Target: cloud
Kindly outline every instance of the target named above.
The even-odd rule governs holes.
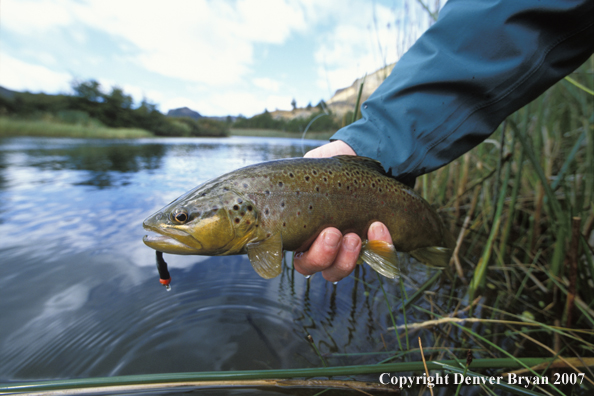
[[[252,83],[257,87],[268,91],[277,92],[279,91],[280,84],[278,81],[268,78],[253,78]]]
[[[305,29],[306,25],[302,9],[291,2],[273,1],[259,1],[213,2],[188,0],[172,3],[166,8],[162,2],[140,2],[106,0],[102,1],[68,3],[67,8],[71,14],[71,19],[105,33],[125,40],[135,45],[138,52],[135,61],[144,68],[165,76],[210,85],[233,85],[249,72],[253,57],[253,46],[257,43],[280,44],[293,32]]]
[[[9,89],[18,90],[25,90],[35,92],[45,91],[62,92],[70,91],[70,82],[72,78],[69,73],[57,72],[43,66],[27,63],[14,58],[6,54],[2,54],[0,65],[0,85]]]
[[[289,109],[292,96],[300,102],[317,101],[350,84],[356,78],[375,70],[397,59],[396,43],[400,38],[395,28],[397,10],[383,6],[380,0],[374,5],[366,1],[318,0],[181,0],[174,2],[102,0],[1,0],[0,29],[2,38],[0,83],[12,88],[51,92],[67,89],[72,74],[80,79],[91,78],[99,80],[107,91],[115,84],[134,97],[136,104],[145,95],[163,109],[186,106],[208,115],[237,114],[250,115],[277,108]],[[273,62],[284,57],[297,60],[279,67]],[[286,77],[277,72],[281,68]]]

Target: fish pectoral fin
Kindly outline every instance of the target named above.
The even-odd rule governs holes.
[[[442,269],[448,267],[452,253],[451,249],[444,247],[440,247],[434,246],[432,247],[427,247],[414,250],[410,252],[413,257],[419,261],[430,267]]]
[[[279,232],[264,240],[259,242],[250,243],[246,245],[248,256],[253,267],[260,276],[266,279],[270,279],[276,277],[281,273],[282,269],[283,250],[282,245],[282,237],[280,232]]]
[[[393,245],[383,241],[375,240],[364,242],[361,251],[358,263],[365,262],[369,264],[376,272],[388,278],[393,279],[397,277],[400,273],[398,266],[398,259],[396,254],[396,250]]]

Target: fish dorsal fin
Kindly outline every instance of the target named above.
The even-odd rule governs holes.
[[[282,269],[283,250],[282,243],[282,237],[279,231],[263,241],[246,244],[248,256],[253,267],[260,276],[266,279],[270,279],[276,277],[281,273]]]
[[[394,246],[386,242],[377,240],[370,241],[365,241],[363,244],[358,262],[363,261],[370,265],[378,273],[388,278],[393,279],[397,277],[400,273],[398,266],[398,260]]]
[[[361,156],[345,155],[339,155],[333,157],[341,161],[355,164],[369,168],[382,174],[387,174],[380,162],[370,158]]]
[[[419,248],[409,253],[414,257],[414,258],[421,262],[430,267],[443,269],[448,266],[452,254],[452,250],[448,248],[444,247],[439,247],[436,246],[432,247]]]

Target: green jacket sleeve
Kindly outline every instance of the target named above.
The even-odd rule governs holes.
[[[396,64],[391,74],[361,107],[362,119],[338,131],[330,140],[343,140],[359,155],[378,159],[387,171],[404,182],[414,182],[415,177],[434,170],[450,162],[486,139],[508,115],[534,99],[549,87],[582,64],[594,51],[594,0],[449,0],[441,11],[438,19]]]

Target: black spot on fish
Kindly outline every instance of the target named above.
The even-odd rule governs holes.
[[[267,207],[264,212],[267,216],[269,214],[269,210]]]
[[[246,213],[242,211],[241,213],[240,211],[240,216],[242,216],[242,218],[245,214]]]
[[[332,171],[328,171],[328,172],[331,176],[333,173]]]
[[[236,224],[240,223],[240,219],[239,218],[236,218],[234,219],[235,223],[238,223]]]
[[[375,183],[372,183],[372,187],[375,188]]]
[[[341,182],[338,182],[338,186],[339,188],[343,186],[342,185]]]
[[[278,181],[278,186],[281,187],[283,187],[283,183],[281,180],[279,183]]]
[[[216,205],[212,207],[212,211],[217,211],[219,209],[218,206],[216,206]]]
[[[305,180],[308,181],[310,180],[310,177],[309,176],[305,176]]]
[[[248,188],[248,184],[247,183],[243,183],[243,187],[246,188]]]
[[[223,191],[229,191],[229,190],[226,186],[225,188],[224,186]]]
[[[320,190],[318,186],[316,186],[316,191],[319,192]]]
[[[382,188],[379,188],[379,192],[382,192]]]
[[[350,186],[347,186],[347,190],[350,190]]]
[[[286,227],[286,222],[283,222],[283,227]]]
[[[252,223],[248,220],[246,220],[246,224],[249,225]]]
[[[292,178],[294,178],[294,174],[293,173],[289,173],[289,176]]]
[[[206,193],[202,193],[201,195],[202,197],[206,196]]]
[[[265,192],[265,195],[269,195],[270,193],[269,189],[268,191],[267,189]]]
[[[323,181],[326,182],[327,182],[327,178],[325,177],[323,177]]]
[[[358,182],[356,178],[354,181],[355,184],[358,184]]]
[[[269,233],[267,233],[267,237],[270,237],[272,235]]]
[[[306,228],[307,226],[308,225],[304,225],[303,228]]]
[[[285,203],[283,202],[281,202],[281,207],[284,207],[285,205]]]
[[[317,171],[315,170],[312,171],[312,172],[314,176],[317,175]]]
[[[254,208],[250,205],[248,205],[247,208],[248,211],[252,211],[253,209]]]
[[[237,201],[240,205],[241,204],[243,203],[243,200],[240,198],[238,198]]]
[[[313,208],[313,206],[311,205],[309,205],[309,209],[312,210]]]
[[[234,205],[233,208],[233,210],[237,211],[238,209],[239,211],[239,206],[238,205]]]

